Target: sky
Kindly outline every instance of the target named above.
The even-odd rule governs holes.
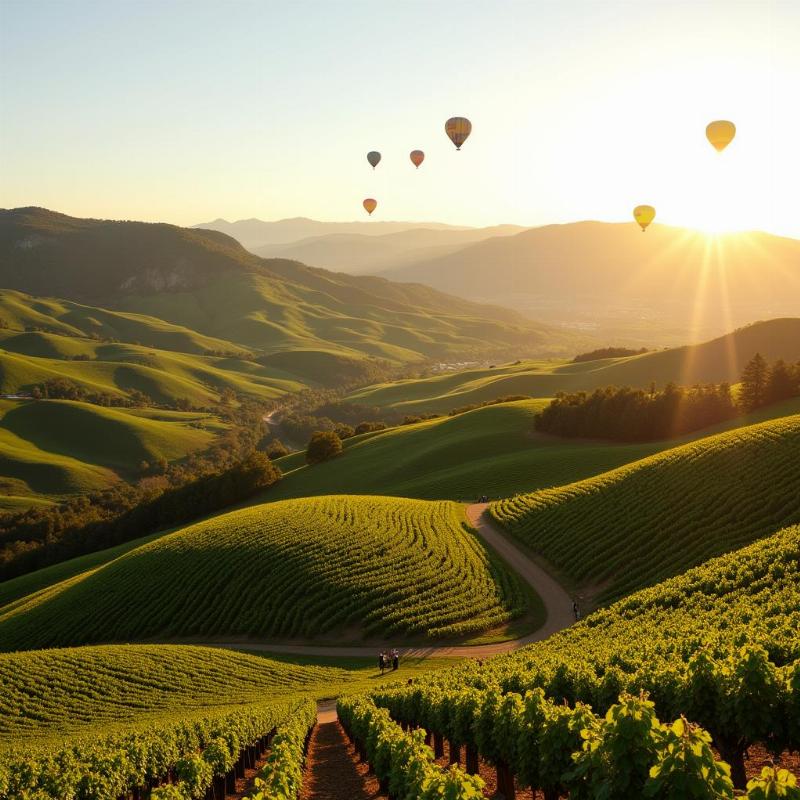
[[[463,225],[540,224],[588,219],[627,220],[638,203],[656,206],[658,221],[715,231],[759,229],[800,238],[800,146],[800,0],[459,0],[352,1],[344,0],[92,1],[0,0],[0,207],[40,205],[77,216],[164,221],[185,225],[216,219],[308,217],[331,220],[367,219],[360,202],[367,196],[379,200],[373,219],[440,221]],[[737,125],[737,139],[720,155],[704,139],[707,122],[727,118]],[[470,117],[474,132],[459,153],[446,138],[443,124],[449,116]],[[418,147],[427,153],[421,169],[415,171],[407,154]],[[367,164],[366,152],[375,149],[384,155],[376,171]]]

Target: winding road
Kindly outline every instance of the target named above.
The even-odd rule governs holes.
[[[400,647],[401,656],[422,657],[486,657],[512,651],[530,643],[541,640],[570,625],[574,621],[571,596],[559,583],[524,553],[504,534],[499,530],[486,513],[487,503],[470,505],[466,508],[468,520],[478,533],[504,560],[542,599],[546,614],[545,622],[539,629],[521,638],[483,645],[419,646]],[[374,657],[382,647],[396,646],[393,643],[376,643],[369,646],[304,645],[260,643],[255,642],[225,643],[203,643],[222,648],[311,656],[352,657]]]

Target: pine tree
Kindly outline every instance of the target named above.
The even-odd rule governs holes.
[[[768,372],[767,361],[757,352],[754,357],[745,365],[741,378],[741,386],[739,396],[739,402],[745,411],[751,411],[764,405],[766,398],[766,392]]]
[[[770,403],[779,402],[787,399],[795,395],[794,376],[791,369],[783,360],[779,360],[770,368],[767,381],[766,392],[766,402]]]

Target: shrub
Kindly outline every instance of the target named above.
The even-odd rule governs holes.
[[[327,461],[341,454],[343,449],[340,437],[334,431],[317,431],[312,436],[309,442],[306,453],[306,460],[308,464],[315,464]]]

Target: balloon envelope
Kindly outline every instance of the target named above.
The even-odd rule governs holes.
[[[371,198],[363,199],[363,206],[370,216],[377,206],[377,201]]]
[[[734,138],[736,131],[735,125],[729,121],[719,120],[709,123],[706,129],[706,135],[709,141],[716,150],[721,153]]]
[[[457,150],[459,150],[470,134],[472,127],[471,121],[464,117],[454,117],[447,120],[445,126],[445,130],[448,136],[455,145]]]
[[[657,211],[652,206],[646,205],[641,205],[634,208],[633,216],[644,232],[649,225],[654,219]]]
[[[410,159],[417,169],[423,161],[425,156],[423,151],[419,150],[413,150],[410,154]]]
[[[370,164],[374,169],[381,160],[381,154],[376,151],[370,151],[367,155],[367,159]]]

